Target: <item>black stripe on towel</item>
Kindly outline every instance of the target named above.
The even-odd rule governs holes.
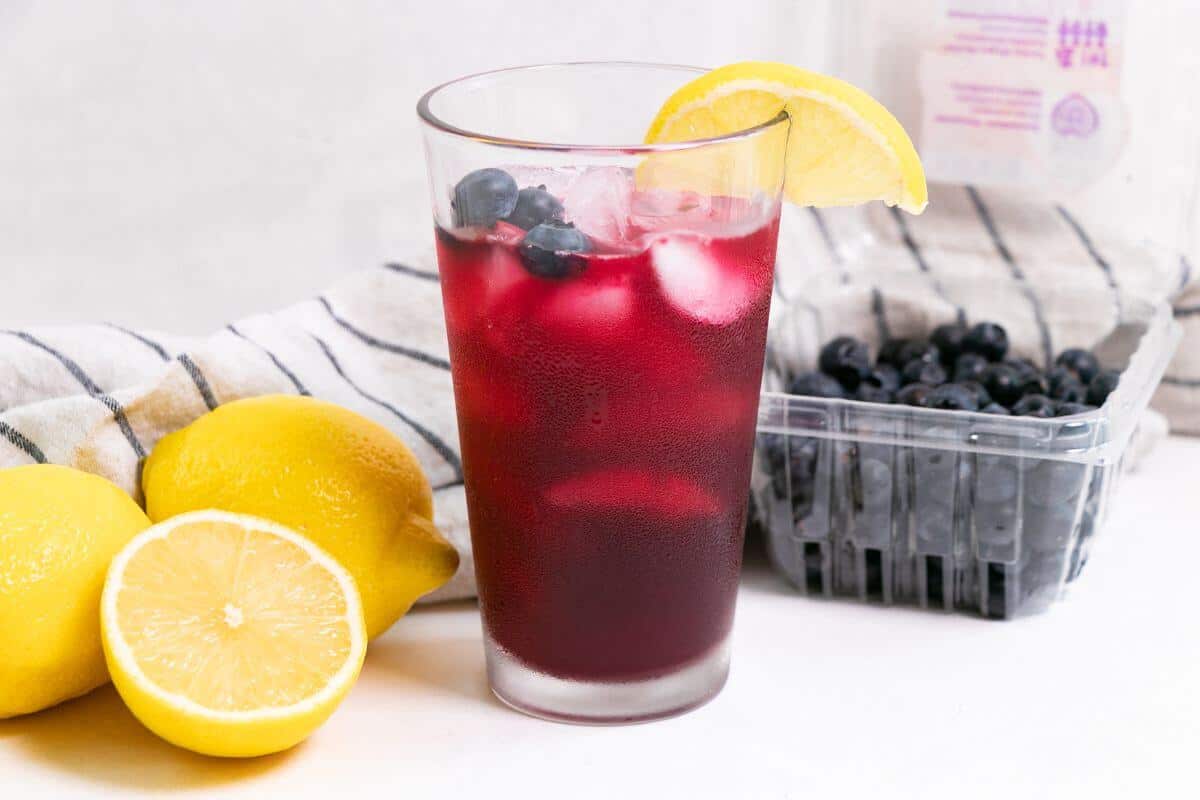
[[[339,376],[361,397],[390,412],[424,439],[453,469],[457,480],[461,482],[463,474],[461,462],[457,454],[436,434],[401,411],[391,404],[369,393],[352,380],[346,373],[341,364],[327,344],[317,336],[310,334],[323,352]]]
[[[1049,330],[1040,299],[1027,280],[1024,273],[1004,242],[990,213],[977,190],[972,185],[965,188],[974,206],[976,213],[988,234],[999,256],[1008,266],[1013,277],[1017,282],[1030,303],[1041,342],[1045,366],[1051,364],[1053,359],[1053,347]]]
[[[787,300],[781,288],[781,274],[777,264],[773,271],[772,279],[773,289],[773,294],[783,300]]]
[[[214,410],[220,405],[206,377],[192,358],[186,354],[180,353],[176,359],[184,368],[195,385],[209,411]]]
[[[841,284],[848,284],[851,276],[845,266],[845,261],[839,249],[825,218],[817,208],[809,206],[808,209],[829,254],[831,261],[838,267]],[[795,301],[811,313],[817,325],[818,332],[822,340],[824,339],[824,318],[819,309],[806,299],[799,298]]]
[[[1173,313],[1175,317],[1188,317],[1200,314],[1200,305],[1193,305],[1189,306],[1181,306],[1173,309]]]
[[[134,451],[139,460],[145,458],[147,453],[131,426],[124,409],[118,401],[109,394],[100,394],[95,397],[109,409],[120,430]]]
[[[87,392],[89,395],[96,396],[104,393],[103,389],[91,379],[75,361],[31,335],[22,331],[9,331],[10,334],[32,346],[45,352],[57,360]]]
[[[1200,379],[1192,379],[1169,376],[1164,376],[1161,381],[1163,384],[1180,387],[1189,388],[1195,388],[1200,387]]]
[[[851,280],[849,272],[845,267],[845,262],[824,217],[817,208],[809,206],[809,210],[832,260],[841,268],[841,283],[847,283]],[[881,344],[890,337],[890,331],[886,318],[883,295],[878,286],[871,286],[871,308],[875,318],[876,327]],[[820,314],[814,310],[820,320]]]
[[[450,367],[449,362],[444,359],[405,346],[382,340],[354,326],[335,312],[328,300],[324,297],[318,297],[318,301],[334,321],[341,327],[369,346],[407,357],[437,368],[449,371]]]
[[[875,319],[880,345],[884,342],[891,338],[890,331],[886,318],[883,295],[877,287],[872,287],[871,294],[871,307]]]
[[[900,209],[894,206],[888,207],[900,233],[901,239],[920,271],[929,277],[937,294],[948,302],[954,305],[957,322],[962,325],[966,325],[967,317],[964,307],[952,303],[940,281],[934,276],[933,271],[926,260],[920,247],[913,236],[903,213]]]
[[[266,355],[281,373],[285,375],[293,385],[300,396],[311,396],[311,393],[292,370],[283,363],[273,352],[244,334],[233,325],[228,325],[227,329],[233,334],[256,348]]]
[[[833,238],[832,233],[824,217],[816,207],[809,206],[808,209],[833,262],[841,268],[842,282],[848,281],[849,276],[845,268],[844,259]]]
[[[1119,304],[1119,289],[1110,263],[1097,250],[1090,236],[1076,219],[1062,206],[1056,206],[1057,211],[1064,221],[1073,231],[1089,255],[1105,274],[1108,284],[1113,291]]]
[[[0,420],[0,434],[4,439],[38,463],[47,463],[47,458],[38,446],[23,434],[4,421]]]
[[[170,355],[162,345],[137,332],[112,323],[104,323],[107,327],[120,332],[138,341],[153,351],[164,361],[170,361]]]
[[[416,268],[405,264],[391,262],[384,264],[384,268],[394,272],[429,281],[436,283],[440,283],[440,276],[436,273]]]
[[[932,271],[925,259],[921,249],[917,244],[900,209],[894,206],[888,207],[900,233],[902,242],[910,253],[919,270],[927,274],[932,274]]]
[[[10,334],[34,347],[42,350],[54,358],[80,383],[90,396],[94,397],[109,409],[115,422],[139,459],[146,457],[146,451],[133,430],[124,409],[116,399],[104,392],[102,388],[91,379],[74,360],[26,332],[9,331]]]

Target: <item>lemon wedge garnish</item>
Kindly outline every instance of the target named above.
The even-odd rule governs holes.
[[[791,121],[787,144],[784,186],[785,197],[794,204],[820,207],[857,205],[877,199],[915,214],[922,212],[928,202],[924,171],[910,138],[893,115],[870,95],[845,81],[789,65],[767,62],[745,62],[714,69],[680,88],[665,102],[646,134],[646,143],[670,143],[725,136],[766,123],[785,110]],[[771,173],[769,145],[763,144],[755,171],[759,180]],[[717,155],[710,159],[709,169],[729,169],[730,156]],[[673,165],[677,173],[682,156],[665,155],[658,162]],[[649,181],[653,171],[648,169],[642,173]],[[693,160],[689,172],[699,171]],[[727,182],[737,185],[738,177]]]
[[[218,511],[202,511],[177,516],[140,533],[112,560],[101,601],[101,629],[105,655],[115,687],[134,715],[151,730],[174,744],[207,755],[248,757],[281,751],[308,737],[333,711],[357,678],[364,658],[367,638],[360,599],[351,574],[308,539],[276,523]]]

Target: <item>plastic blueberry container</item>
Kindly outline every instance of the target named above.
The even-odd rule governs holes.
[[[1101,408],[1084,414],[1050,419],[1002,416],[790,395],[779,390],[796,371],[815,368],[815,346],[841,333],[871,338],[855,313],[828,313],[819,333],[810,328],[815,309],[843,308],[845,296],[864,293],[863,283],[822,283],[794,296],[804,299],[779,310],[772,323],[760,410],[752,491],[773,564],[804,595],[851,598],[885,605],[906,604],[1004,619],[1045,611],[1079,577],[1108,510],[1130,440],[1181,336],[1168,306],[1130,296],[1078,293],[1068,302],[1045,302],[1046,325],[1079,341],[1093,326],[1076,324],[1108,314],[1112,320],[1099,340],[1090,343],[1105,367],[1122,369],[1121,383]],[[974,279],[961,287],[943,280],[935,288],[942,298],[962,299],[969,319],[1019,326],[1020,320],[1006,318],[1025,306],[1022,288],[1009,282],[992,285]],[[873,279],[869,293],[896,299],[930,292],[930,284],[896,275]],[[945,320],[924,312],[909,323],[927,330]],[[983,300],[987,312],[973,313],[969,299]],[[861,325],[857,330],[831,329],[830,316],[840,325]],[[890,335],[921,335],[917,328]]]

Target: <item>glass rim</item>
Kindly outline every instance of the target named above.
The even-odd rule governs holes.
[[[688,150],[714,144],[737,141],[751,137],[789,119],[786,110],[782,110],[773,118],[750,127],[719,136],[668,143],[620,143],[588,144],[561,142],[549,142],[505,137],[461,128],[438,117],[430,108],[431,101],[442,91],[481,78],[542,70],[581,67],[619,67],[668,69],[700,75],[710,70],[695,66],[666,63],[612,60],[553,62],[495,69],[469,74],[442,83],[427,91],[417,102],[417,113],[422,122],[438,131],[484,144],[521,149],[561,152],[586,152],[596,154],[612,154],[631,155]]]

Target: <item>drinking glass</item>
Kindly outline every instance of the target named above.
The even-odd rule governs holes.
[[[515,68],[465,77],[430,90],[420,101],[461,447],[490,682],[499,699],[528,714],[564,721],[614,724],[668,716],[696,707],[716,695],[726,681],[775,256],[788,121],[784,114],[737,133],[673,144],[641,144],[648,125],[671,92],[703,72],[689,67],[626,63],[575,63]]]

